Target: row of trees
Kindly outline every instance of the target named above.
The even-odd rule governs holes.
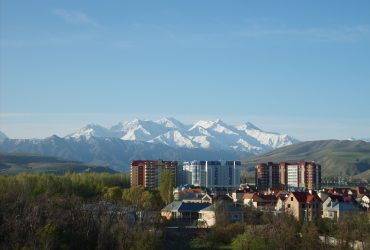
[[[130,178],[129,174],[87,173],[82,174],[74,173],[68,173],[64,175],[44,174],[29,174],[23,173],[15,176],[0,176],[0,194],[4,195],[9,194],[20,196],[20,198],[26,198],[31,199],[41,194],[47,194],[48,196],[61,195],[74,195],[85,198],[90,198],[97,197],[104,193],[105,189],[110,187],[129,188],[130,186]]]
[[[129,174],[99,174],[87,173],[81,174],[69,173],[61,176],[50,174],[20,174],[16,176],[0,176],[0,249],[153,249],[160,248],[162,237],[162,229],[160,223],[159,211],[164,205],[172,200],[172,188],[174,184],[173,176],[164,173],[159,190],[149,191],[140,186],[130,187]]]
[[[338,221],[327,219],[321,219],[311,222],[299,222],[292,216],[284,213],[276,215],[247,208],[245,208],[245,219],[243,223],[237,223],[226,225],[218,224],[208,232],[202,234],[192,240],[192,245],[194,248],[211,249],[216,249],[222,246],[227,246],[235,250],[268,249],[304,249],[308,250],[315,249],[352,249],[351,246],[356,240],[362,246],[362,250],[370,248],[370,224],[368,215],[365,213],[347,216]],[[335,247],[330,240],[335,238],[337,242]]]

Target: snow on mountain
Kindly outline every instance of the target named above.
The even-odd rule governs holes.
[[[287,135],[281,135],[277,133],[263,131],[251,123],[245,123],[238,126],[229,125],[220,120],[212,121],[201,120],[189,126],[184,124],[173,118],[163,118],[154,121],[148,120],[140,120],[136,119],[128,122],[122,122],[108,129],[97,125],[88,125],[69,137],[73,138],[86,137],[113,137],[128,141],[142,141],[159,144],[164,144],[172,147],[199,148],[217,150],[233,150],[251,152],[255,154],[284,146],[290,145],[299,141]]]
[[[269,132],[265,132],[261,130],[252,124],[250,123],[246,123],[236,127],[240,132],[244,133],[249,136],[256,139],[257,141],[263,145],[270,147],[273,149],[281,147],[290,145],[298,142],[299,141],[285,134],[281,135],[277,133]]]
[[[126,122],[122,122],[110,128],[110,131],[118,137],[124,140],[130,140],[147,141],[152,139],[168,131],[168,128],[167,128],[161,124],[148,120],[140,120],[136,119],[131,121]]]
[[[94,124],[90,124],[82,128],[76,132],[66,137],[78,138],[83,137],[91,138],[89,137],[112,137],[112,136],[109,130],[99,125]]]
[[[173,118],[161,118],[161,119],[154,121],[154,122],[163,126],[170,129],[178,129],[183,130],[181,129],[186,129],[187,126],[186,126],[179,121]]]
[[[370,142],[370,138],[357,138],[351,137],[346,140],[353,141],[359,141]]]
[[[8,139],[7,135],[4,133],[0,131],[0,141],[5,141],[3,140]]]
[[[193,143],[191,139],[187,138],[187,137],[182,135],[180,131],[176,130],[172,130],[174,131],[170,131],[162,135],[158,136],[153,139],[148,141],[148,142],[160,144],[164,144],[169,146],[176,147],[196,148]]]

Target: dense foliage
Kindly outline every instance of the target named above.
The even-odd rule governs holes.
[[[155,192],[150,193],[141,187],[129,188],[129,175],[125,174],[67,174],[63,176],[44,174],[22,174],[15,176],[0,176],[0,249],[154,249],[159,247],[161,235],[158,212],[152,213],[163,205]]]
[[[167,187],[172,187],[170,175],[162,180],[160,189],[153,191],[149,191],[140,186],[129,188],[129,175],[125,174],[66,174],[62,176],[46,174],[22,174],[15,176],[0,176],[0,249],[179,249],[325,249],[350,249],[353,242],[358,241],[365,249],[370,246],[370,223],[366,213],[344,217],[339,221],[323,219],[308,223],[297,222],[292,216],[284,213],[277,215],[244,207],[244,222],[230,224],[224,219],[225,211],[216,209],[216,226],[209,229],[169,229],[160,217],[160,209],[172,199],[170,192],[165,192]],[[337,242],[336,248],[329,243],[334,237]]]
[[[160,177],[159,190],[160,195],[162,199],[165,203],[166,205],[172,202],[174,198],[173,197],[173,193],[172,191],[175,186],[175,176],[168,170],[164,170]]]
[[[351,245],[355,242],[364,249],[370,248],[370,223],[368,215],[364,213],[348,216],[338,221],[327,219],[321,219],[311,222],[299,222],[291,215],[282,213],[277,215],[248,208],[245,208],[245,218],[244,223],[237,223],[226,225],[219,224],[208,232],[198,236],[192,240],[190,247],[200,249],[214,249],[225,248],[237,250],[260,250],[279,249],[283,250],[294,249],[304,249],[308,250],[315,249],[352,249]],[[336,242],[336,246],[332,245],[334,239]]]
[[[45,174],[27,174],[23,173],[15,176],[0,176],[0,195],[4,196],[9,195],[16,196],[20,199],[31,199],[36,197],[41,194],[46,194],[47,196],[62,195],[68,195],[66,196],[75,195],[84,198],[88,198],[99,197],[105,192],[106,188],[112,187],[129,188],[130,184],[129,174],[106,174],[104,173],[100,174],[88,173],[84,174],[70,173],[60,176],[61,175]]]

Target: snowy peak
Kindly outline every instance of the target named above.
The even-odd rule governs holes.
[[[357,141],[370,142],[370,138],[359,138],[351,137],[346,140],[353,141]]]
[[[244,130],[242,131],[249,130],[256,130],[261,131],[261,129],[260,129],[253,124],[249,122],[247,122],[242,124],[238,126],[235,127],[239,130]]]
[[[143,141],[150,140],[151,136],[152,137],[151,133],[147,130],[140,124],[139,123],[136,127],[132,126],[127,129],[123,130],[128,132],[120,138],[123,140],[136,140]]]
[[[66,137],[78,138],[83,137],[89,138],[92,137],[111,137],[110,131],[107,129],[99,125],[93,124],[88,124],[88,125],[82,128],[78,131]]]
[[[78,138],[82,137],[86,138],[95,137],[112,137],[130,141],[142,141],[159,144],[164,144],[173,147],[196,148],[200,148],[216,150],[233,150],[251,152],[256,154],[298,142],[299,141],[287,135],[281,135],[277,133],[263,131],[251,123],[247,122],[237,126],[229,125],[219,119],[213,121],[201,120],[191,125],[186,125],[173,118],[163,118],[153,121],[136,119],[131,121],[121,122],[110,128],[105,128],[98,125],[90,124],[68,137],[73,138]]]
[[[209,121],[201,120],[197,122],[196,122],[190,130],[194,129],[195,128],[201,127],[205,129],[207,129],[215,125],[217,123],[213,121]]]
[[[0,142],[5,140],[8,139],[8,136],[4,133],[1,131],[0,132]]]
[[[182,135],[180,131],[176,130],[172,130],[174,131],[170,131],[151,140],[147,142],[150,142],[160,144],[164,144],[169,146],[176,147],[195,148],[195,147],[191,139],[190,139],[186,136]]]
[[[176,129],[182,129],[186,126],[179,121],[173,118],[161,118],[161,119],[154,121],[154,122],[163,126],[167,128]]]

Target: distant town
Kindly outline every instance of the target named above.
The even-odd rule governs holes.
[[[319,218],[326,218],[337,220],[348,215],[369,212],[370,192],[366,187],[344,188],[321,188],[321,165],[313,161],[309,162],[304,161],[300,162],[260,163],[255,167],[255,183],[251,184],[245,183],[240,183],[241,161],[196,161],[179,163],[175,161],[151,160],[134,160],[131,164],[130,182],[132,186],[141,185],[149,190],[155,190],[159,187],[161,173],[168,170],[176,183],[173,191],[174,201],[161,210],[161,215],[167,219],[174,221],[173,225],[183,225],[203,227],[211,227],[217,223],[215,211],[216,201],[221,200],[226,204],[225,208],[230,222],[243,221],[243,206],[277,215],[281,213],[288,213],[292,215],[299,221],[312,221]]]

